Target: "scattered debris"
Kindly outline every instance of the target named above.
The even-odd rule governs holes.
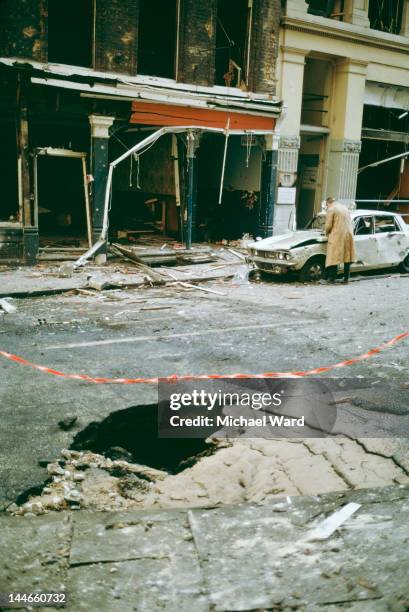
[[[60,278],[70,278],[72,277],[74,272],[74,268],[72,264],[68,263],[65,263],[60,266],[58,274]]]
[[[199,290],[204,292],[211,293],[222,296],[225,296],[226,294],[222,292],[212,289],[206,288],[186,282],[181,281],[177,283],[177,284],[184,287]]]
[[[8,314],[12,314],[16,312],[17,308],[7,300],[12,299],[10,298],[2,298],[4,299],[0,299],[0,307]]]
[[[335,512],[326,519],[315,528],[312,531],[306,538],[306,541],[310,541],[323,540],[327,539],[347,520],[361,507],[361,504],[351,502]]]
[[[89,287],[98,291],[102,291],[105,289],[109,288],[111,285],[111,283],[105,280],[97,278],[93,278],[91,277],[88,281],[88,285]]]
[[[246,256],[243,254],[231,248],[229,248],[225,249],[240,259],[244,261],[246,260]]]

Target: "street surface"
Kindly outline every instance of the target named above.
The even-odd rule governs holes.
[[[383,276],[355,278],[348,286],[338,282],[335,286],[274,282],[250,283],[242,279],[203,283],[203,287],[215,290],[218,294],[171,286],[78,294],[74,293],[12,300],[18,312],[0,315],[0,349],[22,356],[33,362],[66,372],[108,377],[153,377],[174,374],[220,374],[304,370],[335,363],[363,353],[409,328],[407,312],[408,277],[387,273]],[[61,449],[71,447],[74,436],[94,421],[100,422],[118,410],[155,403],[158,398],[156,385],[98,385],[54,377],[2,359],[0,361],[2,422],[0,436],[1,502],[4,508],[24,491],[42,485],[46,477],[45,465],[59,457]],[[361,393],[358,399],[344,398],[342,409],[378,416],[380,438],[387,431],[389,435],[402,436],[408,421],[407,384],[409,371],[407,339],[371,359],[323,376],[370,377],[384,382],[378,390]],[[381,451],[387,456],[394,455],[393,463],[397,465],[397,480],[403,482],[409,470],[405,440],[400,440],[393,451]],[[58,422],[71,416],[78,417],[70,431],[60,429]],[[369,479],[368,487],[392,483],[395,475],[388,474],[385,481]]]

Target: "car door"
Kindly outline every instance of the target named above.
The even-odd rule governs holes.
[[[380,267],[395,266],[402,262],[405,257],[407,249],[407,236],[400,226],[397,218],[393,215],[374,215],[374,232]]]
[[[376,241],[374,233],[374,221],[372,215],[363,215],[355,218],[354,223],[354,239],[357,261],[352,264],[351,268],[355,270],[376,268],[379,264],[379,254],[376,247]]]

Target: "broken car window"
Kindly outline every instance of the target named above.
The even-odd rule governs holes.
[[[370,216],[366,217],[360,217],[356,220],[355,227],[355,235],[367,235],[372,233],[372,218],[373,217]]]
[[[395,217],[391,216],[375,216],[375,233],[384,233],[400,231],[399,225],[398,227]]]
[[[325,231],[325,215],[320,214],[314,217],[310,222],[307,227],[309,229],[314,229],[322,231]]]

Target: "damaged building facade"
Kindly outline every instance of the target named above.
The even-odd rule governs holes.
[[[279,180],[282,186],[296,185],[293,201],[278,198],[275,216],[275,233],[286,229],[296,213],[298,227],[304,227],[328,195],[341,199],[357,199],[359,208],[389,208],[404,213],[409,211],[405,200],[409,199],[409,163],[402,154],[409,150],[409,0],[287,0],[283,14],[280,38],[277,93],[284,101],[287,107],[282,123],[279,153]],[[396,158],[376,166],[370,165],[389,158]]]
[[[276,69],[281,3],[277,0],[72,0],[68,3],[57,0],[2,0],[0,7],[0,95],[1,149],[3,164],[2,199],[0,207],[0,260],[34,263],[48,247],[77,248],[80,253],[97,242],[109,220],[108,237],[135,239],[140,232],[161,232],[185,242],[238,238],[244,233],[263,236],[272,234],[277,174],[278,140],[275,131],[281,108],[276,96]],[[136,144],[147,142],[135,153],[117,161]],[[107,180],[113,161],[112,188],[106,198]],[[162,128],[168,128],[160,139],[153,136]]]

